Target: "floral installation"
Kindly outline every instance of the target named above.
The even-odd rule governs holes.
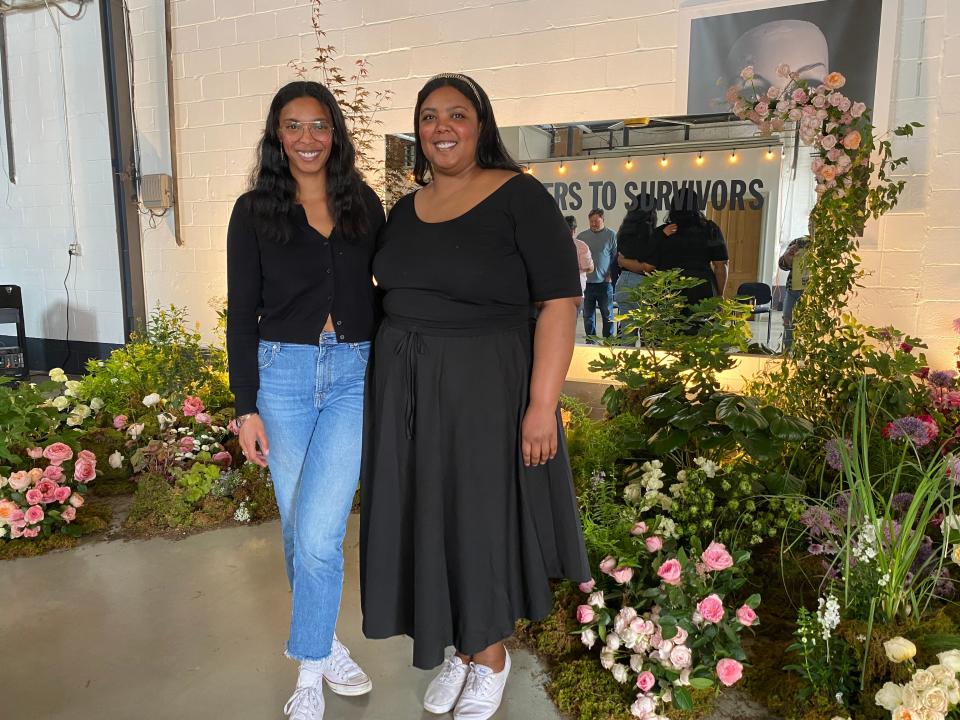
[[[732,602],[737,590],[742,587],[749,551],[731,552],[722,543],[712,542],[703,550],[697,540],[691,541],[689,555],[672,540],[656,534],[642,521],[635,524],[630,533],[637,553],[634,558],[606,556],[598,565],[601,581],[594,579],[579,586],[587,600],[575,610],[581,642],[589,648],[601,643],[599,661],[620,684],[634,683],[638,691],[630,710],[633,716],[647,720],[663,718],[668,704],[687,711],[694,705],[688,688],[703,689],[733,686],[741,679],[746,658],[738,636],[744,628],[755,627],[759,621],[755,610],[761,599],[756,594],[742,602]],[[598,589],[598,585],[608,585],[609,590]]]
[[[20,469],[5,477],[0,475],[0,538],[12,539],[45,537],[58,532],[70,535],[78,534],[69,526],[76,518],[78,508],[83,507],[86,487],[97,475],[97,459],[94,453],[84,449],[75,454],[73,447],[61,442],[54,442],[44,447],[30,447],[26,452],[31,462],[29,468]]]
[[[915,669],[910,680],[903,684],[888,682],[875,694],[874,702],[889,712],[892,720],[943,720],[960,702],[960,681],[956,678],[960,668],[960,650],[954,649],[937,654],[938,663],[922,669]],[[896,663],[910,662],[916,653],[916,648],[912,642],[901,637],[895,637],[883,644],[889,661]]]
[[[88,420],[94,421],[104,406],[104,402],[98,397],[92,397],[87,401],[83,396],[82,382],[78,380],[70,380],[61,368],[53,368],[49,373],[50,380],[58,385],[62,386],[57,393],[47,399],[43,405],[56,409],[59,414],[56,419],[58,426],[62,424],[71,428],[77,428],[84,425]]]

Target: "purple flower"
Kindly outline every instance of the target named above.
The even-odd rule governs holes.
[[[954,380],[958,374],[953,370],[937,370],[930,372],[927,378],[928,383],[934,387],[947,388],[952,388],[954,385]]]
[[[914,494],[907,492],[902,492],[897,494],[892,498],[891,505],[893,511],[899,515],[902,515],[908,508],[913,500]]]
[[[825,443],[826,458],[826,462],[828,466],[837,471],[843,470],[842,458],[840,453],[839,446],[836,439],[832,438]],[[844,437],[843,441],[849,452],[852,447],[852,441]]]
[[[935,591],[940,598],[952,598],[955,594],[955,583],[952,579],[948,568],[943,568],[941,571],[936,584]]]
[[[882,432],[883,437],[891,440],[910,439],[918,448],[927,444],[937,435],[937,431],[932,430],[930,423],[914,416],[906,416],[892,421],[886,425]]]
[[[947,456],[947,465],[946,476],[952,479],[955,486],[960,486],[960,456],[951,455]]]
[[[824,550],[823,545],[816,543],[812,543],[808,548],[808,553],[815,556],[822,555]]]
[[[807,528],[811,536],[818,537],[824,534],[837,534],[838,532],[828,511],[822,507],[818,506],[810,506],[802,515],[800,519],[801,523]]]

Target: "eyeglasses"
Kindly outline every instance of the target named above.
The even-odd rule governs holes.
[[[301,137],[305,128],[308,128],[310,133],[314,138],[323,139],[329,138],[332,134],[332,126],[325,121],[321,120],[305,122],[290,120],[281,124],[281,132],[288,137]]]

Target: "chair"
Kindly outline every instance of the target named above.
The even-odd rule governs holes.
[[[17,339],[18,347],[12,348],[6,348],[0,347],[0,376],[16,377],[24,379],[29,376],[29,368],[21,288],[15,285],[0,285],[0,325],[15,324],[17,328]]]
[[[767,333],[766,342],[768,346],[770,342],[772,315],[772,310],[771,306],[772,296],[772,292],[771,288],[768,284],[760,282],[742,283],[738,288],[736,294],[737,297],[747,300],[751,306],[752,312],[751,320],[755,319],[757,315],[767,314]]]

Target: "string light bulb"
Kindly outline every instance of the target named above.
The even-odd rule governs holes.
[[[599,169],[599,166],[598,161],[594,160],[591,166],[591,170],[596,173]]]
[[[704,162],[702,151],[699,151],[698,156],[695,161],[697,165],[702,165]]]
[[[632,169],[633,165],[632,157],[628,157],[628,159],[625,164],[626,169]]]
[[[563,161],[561,161],[558,170],[560,174],[565,174],[567,170],[566,166],[565,166]]]
[[[661,160],[660,158],[659,164],[663,167],[667,167],[667,166],[669,162],[667,158],[666,154],[663,154]]]
[[[738,159],[737,157],[736,150],[732,150],[729,160],[730,163],[736,163]]]
[[[774,153],[770,147],[768,147],[767,150],[766,155],[766,159],[770,160],[774,158]]]

